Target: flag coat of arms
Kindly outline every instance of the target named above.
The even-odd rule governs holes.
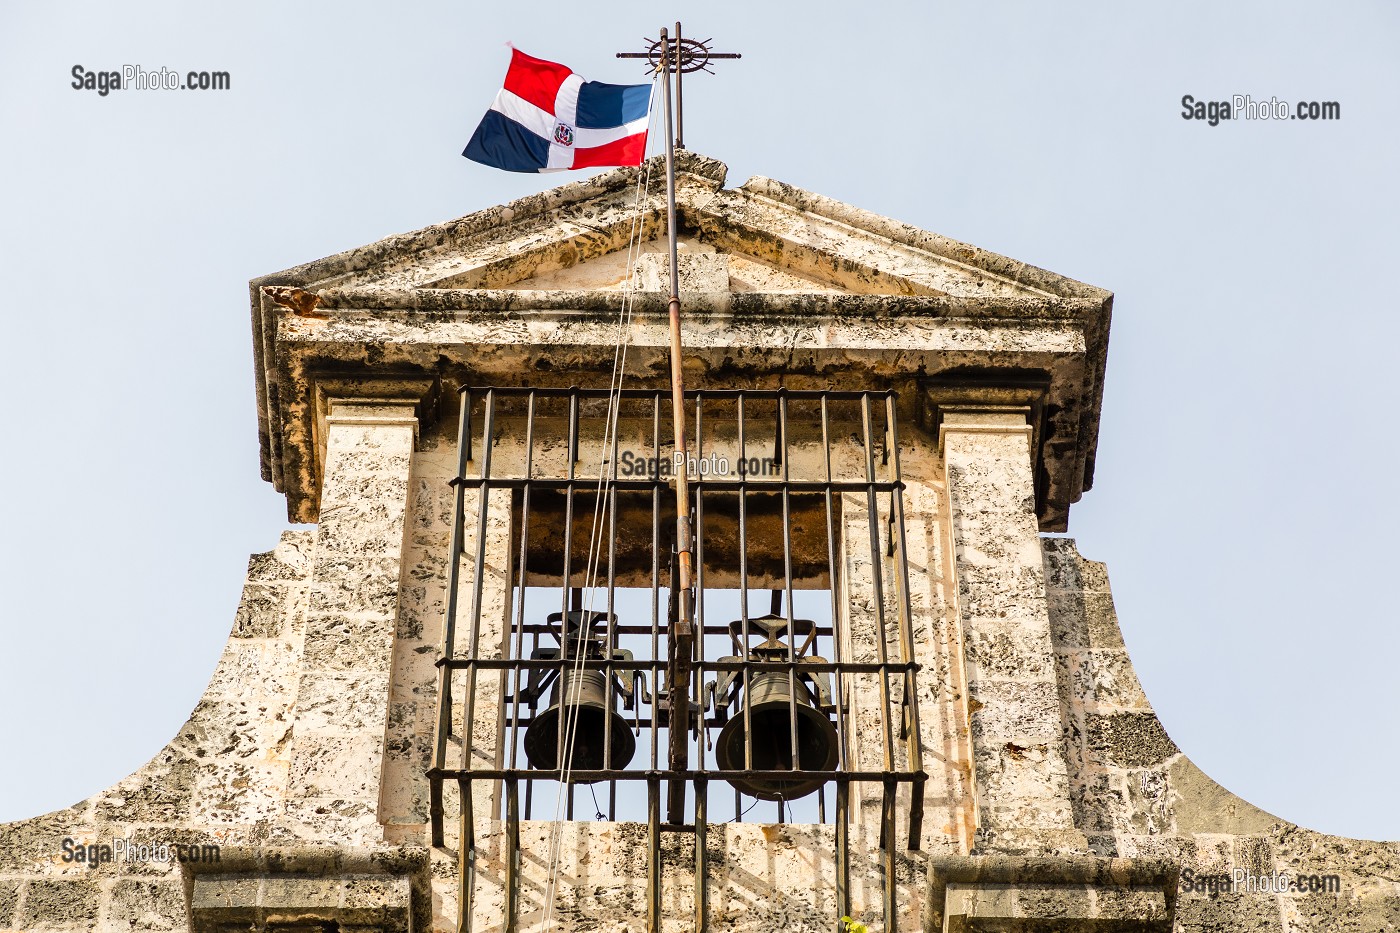
[[[650,102],[650,85],[617,85],[585,81],[563,65],[536,58],[514,49],[504,85],[462,155],[486,165],[510,171],[541,172],[607,166],[639,165],[644,157]]]

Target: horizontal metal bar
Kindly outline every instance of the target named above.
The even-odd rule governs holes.
[[[898,398],[898,393],[894,389],[861,391],[857,390],[805,390],[780,388],[776,389],[700,389],[686,390],[684,396],[689,399],[701,397],[713,399],[737,398],[774,400],[784,396],[790,399],[826,399],[836,401],[859,401],[868,396]],[[624,399],[640,399],[669,398],[669,389],[632,389],[612,390],[605,388],[563,387],[543,388],[521,387],[475,387],[463,386],[458,394],[494,392],[498,397],[534,395],[538,397],[569,397],[575,395],[585,398],[599,398],[620,397]]]
[[[624,635],[651,634],[651,627],[647,625],[618,623],[612,628],[615,633]],[[558,628],[544,623],[530,623],[522,626],[520,630],[527,634],[546,634],[558,637]],[[729,635],[730,631],[728,623],[723,625],[705,625],[703,632],[708,635]],[[833,635],[833,628],[829,625],[817,625],[816,630],[817,637],[827,637]]]
[[[707,60],[712,59],[720,59],[733,60],[742,58],[742,53],[737,53],[705,52],[704,56]],[[618,52],[615,57],[621,59],[650,59],[653,57],[651,52]]]
[[[911,783],[927,779],[927,772],[889,771],[786,770],[650,770],[595,770],[573,769],[569,771],[570,781],[587,783],[606,780],[726,780],[739,777],[759,781],[768,780],[819,779],[840,783],[880,781]],[[456,769],[431,770],[426,774],[432,780],[449,781],[514,779],[560,781],[564,772],[558,769],[538,769],[481,768],[464,770]]]
[[[902,481],[875,482],[850,480],[819,481],[730,479],[697,476],[691,477],[691,485],[714,491],[744,491],[750,494],[780,493],[785,490],[791,493],[856,493],[901,491],[906,487]],[[560,478],[473,477],[453,477],[447,485],[479,489],[541,489],[600,494],[607,493],[599,487],[600,477],[581,476],[572,479]],[[653,479],[606,479],[607,485],[617,491],[650,491],[657,489],[669,490],[673,485],[673,474],[667,474]]]
[[[455,670],[538,670],[561,669],[566,666],[575,669],[639,671],[658,671],[668,667],[667,659],[652,660],[635,659],[631,661],[577,658],[531,659],[513,659],[493,658],[471,659],[439,659],[435,664]],[[694,661],[694,668],[703,671],[748,671],[752,672],[796,670],[814,672],[871,673],[919,671],[922,665],[912,661],[860,662],[816,662],[800,658],[795,660],[748,661]]]
[[[625,719],[629,729],[634,726],[639,730],[649,730],[653,723],[653,716],[641,716],[634,718],[629,715],[624,715]],[[740,714],[736,713],[725,720],[721,720],[712,715],[705,718],[703,724],[706,729],[721,729],[728,722],[739,718]],[[521,718],[517,727],[513,722],[511,727],[521,734],[527,731],[529,726],[538,720],[535,716]],[[660,728],[669,728],[668,724],[659,719],[655,720]],[[509,695],[506,702],[511,702]]]

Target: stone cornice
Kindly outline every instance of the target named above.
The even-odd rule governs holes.
[[[1041,518],[1045,530],[1064,530],[1069,506],[1092,481],[1111,303],[1110,293],[766,178],[725,190],[723,164],[685,152],[678,198],[683,222],[708,243],[829,284],[840,275],[846,291],[693,293],[685,295],[684,332],[690,362],[712,378],[858,387],[966,379],[1033,379],[1045,383],[1044,410],[1054,413],[1038,441],[1053,446]],[[315,407],[325,379],[352,396],[359,381],[416,380],[432,384],[419,399],[449,398],[444,387],[466,383],[588,384],[612,354],[623,293],[604,289],[541,290],[524,287],[441,287],[482,282],[528,285],[535,272],[586,261],[615,250],[635,199],[636,169],[622,169],[262,278],[251,282],[264,476],[286,495],[293,520],[316,520]],[[629,374],[634,386],[665,378],[665,296],[636,292],[631,319]],[[660,191],[654,181],[643,199],[653,216]]]

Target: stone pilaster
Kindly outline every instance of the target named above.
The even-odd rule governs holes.
[[[948,492],[958,607],[967,682],[967,699],[978,816],[977,849],[989,851],[1068,851],[1084,849],[1084,838],[1074,828],[1033,485],[1030,430],[1025,407],[969,405],[943,408],[940,436]]]
[[[299,680],[287,804],[288,822],[311,834],[355,846],[383,842],[379,814],[392,656],[398,606],[406,510],[417,427],[412,402],[373,400],[334,400],[329,405],[319,525],[316,534],[302,669]]]

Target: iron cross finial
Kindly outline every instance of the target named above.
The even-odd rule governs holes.
[[[682,37],[681,24],[676,22],[674,36],[669,36],[666,29],[662,28],[658,39],[643,38],[649,48],[644,52],[619,52],[616,57],[630,59],[647,59],[653,72],[663,72],[676,75],[676,97],[675,146],[683,149],[683,107],[682,78],[684,74],[702,70],[713,73],[709,65],[711,61],[719,59],[738,59],[742,57],[740,53],[725,53],[712,51],[709,44],[712,39],[696,40]]]

